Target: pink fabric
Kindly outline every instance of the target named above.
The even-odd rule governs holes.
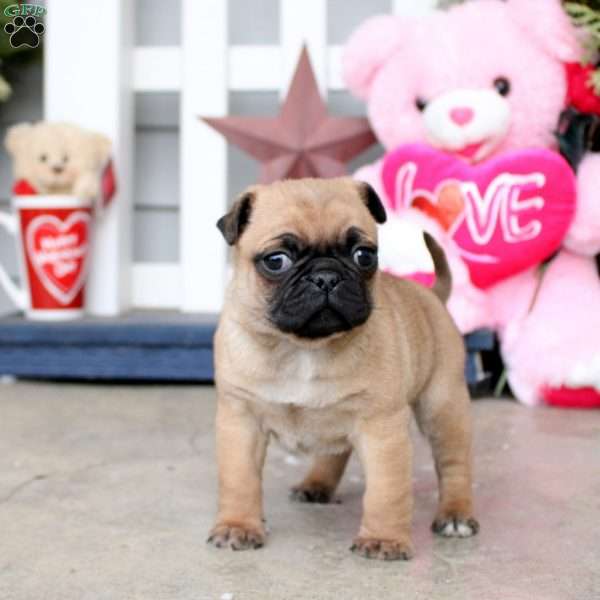
[[[434,286],[435,280],[435,274],[432,272],[416,272],[396,276],[411,280],[424,286],[430,288]],[[396,274],[388,270],[384,270],[390,274],[395,275]]]
[[[473,118],[475,113],[470,107],[459,107],[453,108],[450,112],[450,116],[453,121],[459,125],[464,125],[470,122]]]
[[[565,247],[576,253],[592,256],[600,252],[600,153],[590,153],[585,156],[578,169],[577,188],[577,203],[575,217],[564,243]]]
[[[390,209],[396,211],[409,207],[415,198],[423,198],[433,205],[438,204],[438,191],[447,184],[459,184],[464,209],[456,216],[449,233],[460,249],[469,269],[472,282],[479,287],[486,288],[503,279],[539,263],[558,249],[572,220],[575,209],[575,180],[572,170],[559,154],[543,149],[534,149],[508,153],[476,165],[471,165],[451,155],[420,144],[400,146],[385,157],[382,173],[383,183]]]
[[[532,281],[523,281],[520,286],[514,284],[514,278],[508,281],[505,298],[512,299],[512,295],[529,297],[529,302],[522,302],[522,314],[514,316],[500,331],[503,357],[508,368],[509,383],[520,400],[528,404],[539,404],[542,400],[542,387],[588,387],[593,383],[600,392],[600,299],[600,282],[593,259],[563,251],[548,266],[531,312],[527,304],[531,305],[534,295],[530,289]]]

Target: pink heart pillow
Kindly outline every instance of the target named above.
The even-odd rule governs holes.
[[[544,149],[531,149],[509,152],[478,164],[472,165],[452,155],[421,144],[413,144],[400,147],[384,156],[382,178],[389,209],[398,213],[412,205],[437,219],[456,243],[468,267],[472,281],[477,287],[484,288],[541,262],[555,252],[560,246],[574,215],[576,198],[576,185],[574,173],[566,161],[557,153]]]

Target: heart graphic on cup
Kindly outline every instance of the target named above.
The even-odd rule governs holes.
[[[503,279],[540,263],[559,248],[573,218],[576,204],[576,187],[574,174],[568,163],[557,153],[542,148],[508,152],[479,164],[472,165],[452,155],[421,144],[413,144],[400,147],[386,155],[381,172],[389,210],[399,212],[412,206],[436,220],[455,242],[469,270],[472,282],[480,288],[486,288]]]
[[[41,215],[33,219],[27,227],[26,238],[27,251],[36,274],[47,291],[59,302],[64,305],[71,303],[82,287],[86,277],[91,218],[89,212],[75,211],[63,220],[53,215]]]

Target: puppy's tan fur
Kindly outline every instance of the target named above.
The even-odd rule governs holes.
[[[411,447],[408,430],[411,408],[431,444],[439,480],[440,498],[433,530],[445,535],[466,536],[476,533],[478,526],[472,515],[469,399],[465,384],[463,341],[442,303],[448,292],[448,268],[442,252],[432,239],[427,241],[438,272],[437,294],[411,281],[399,280],[379,272],[370,280],[374,309],[366,324],[319,340],[304,340],[278,331],[265,317],[271,284],[258,273],[253,260],[256,253],[272,247],[274,236],[291,232],[310,244],[339,240],[351,226],[359,227],[374,244],[377,240],[376,224],[364,201],[360,185],[348,178],[329,180],[296,180],[251,189],[243,200],[250,220],[238,239],[234,231],[234,275],[226,294],[226,300],[215,340],[216,383],[218,392],[217,441],[220,498],[217,522],[208,540],[216,545],[235,548],[260,547],[264,542],[261,476],[269,436],[276,438],[290,449],[315,453],[314,467],[294,490],[295,498],[311,501],[328,501],[339,482],[352,448],[358,452],[367,477],[362,524],[351,549],[367,557],[404,560],[413,554],[410,536],[412,504],[411,477]]]

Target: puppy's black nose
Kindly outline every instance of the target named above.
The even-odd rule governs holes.
[[[64,168],[65,167],[59,166],[53,166],[52,169],[55,174],[59,174],[63,172]]]
[[[340,283],[341,277],[337,272],[322,270],[307,276],[307,279],[325,292],[330,292]]]

